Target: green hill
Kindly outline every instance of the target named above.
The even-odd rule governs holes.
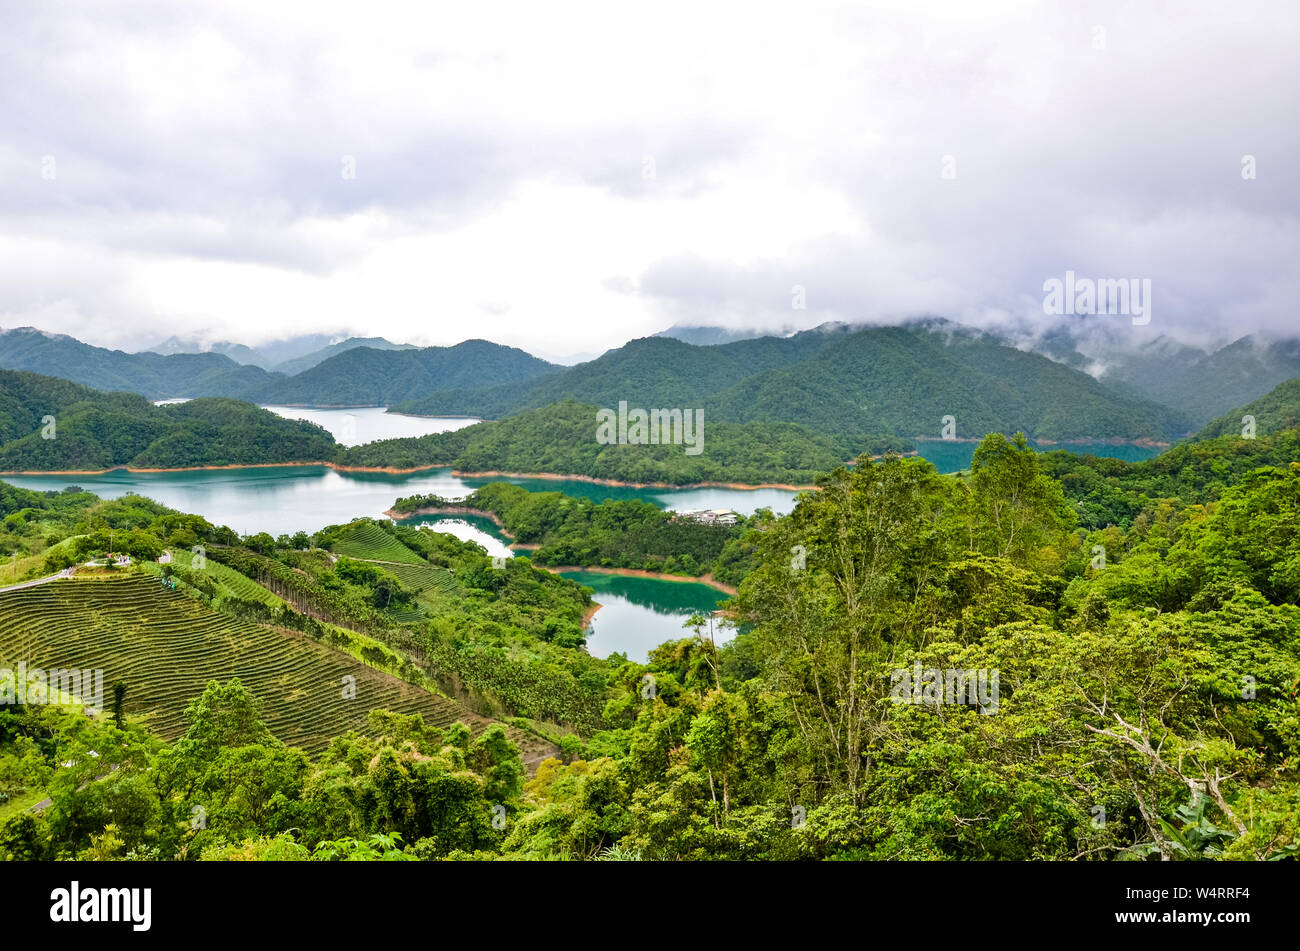
[[[851,333],[795,366],[760,374],[718,394],[715,418],[742,420],[794,419],[826,432],[846,432],[868,420],[873,430],[903,436],[938,435],[944,415],[955,416],[958,437],[981,437],[987,433],[1024,431],[1030,438],[1058,440],[1119,437],[1130,438],[1175,436],[1186,423],[1176,414],[1153,403],[1114,395],[1090,376],[1039,355],[1015,349],[985,335],[964,331],[941,333],[924,328],[887,327]]]
[[[448,464],[464,471],[538,472],[579,475],[623,482],[686,484],[704,481],[755,483],[809,483],[818,473],[834,467],[861,453],[908,449],[907,441],[892,437],[839,439],[793,423],[759,421],[746,423],[710,422],[706,412],[702,454],[686,455],[682,445],[604,445],[596,441],[596,406],[569,401],[444,433],[412,438],[385,440],[347,449],[338,458],[346,466],[410,468]]]
[[[717,346],[697,346],[669,337],[638,338],[589,362],[520,385],[492,386],[458,390],[447,389],[394,405],[396,411],[431,415],[458,414],[497,418],[524,408],[536,408],[570,400],[603,406],[614,405],[621,399],[634,400],[645,406],[694,406],[712,395],[759,372],[779,368],[808,358],[826,345],[831,336],[816,329],[790,338],[764,337]]]
[[[289,376],[293,376],[315,367],[326,360],[341,353],[361,347],[365,347],[377,350],[411,350],[417,348],[409,344],[396,344],[382,337],[350,337],[342,341],[332,344],[295,358],[276,364],[273,368],[275,372]]]
[[[159,468],[331,460],[338,449],[329,433],[312,423],[285,419],[256,406],[233,399],[201,398],[180,404],[157,407],[141,396],[124,393],[102,393],[68,381],[29,373],[0,371],[0,471],[49,470],[96,470],[124,466]]]
[[[427,561],[395,538],[371,522],[357,522],[346,527],[332,543],[332,550],[338,554],[355,559],[415,565],[427,565]]]
[[[57,376],[101,390],[137,393],[152,400],[206,396],[252,398],[280,376],[251,365],[242,365],[220,353],[129,353],[92,346],[65,335],[50,334],[31,328],[0,331],[0,368]]]
[[[454,346],[404,350],[380,350],[365,346],[346,350],[293,377],[279,382],[265,391],[262,402],[302,405],[388,405],[442,389],[518,383],[553,371],[555,367],[518,349],[479,340],[469,340]]]
[[[1282,383],[1261,397],[1214,420],[1196,434],[1196,439],[1208,439],[1221,436],[1241,435],[1243,428],[1242,417],[1249,415],[1255,418],[1256,435],[1272,435],[1287,429],[1300,428],[1300,375]]]
[[[943,415],[956,417],[959,437],[1022,431],[1036,439],[1169,438],[1184,434],[1191,426],[1179,413],[1145,399],[1116,394],[1085,373],[1036,354],[1019,350],[991,336],[939,320],[905,326],[859,329],[833,325],[783,338],[766,337],[714,346],[696,346],[669,338],[638,339],[589,363],[522,385],[439,392],[392,407],[401,412],[436,414],[460,413],[495,418],[567,399],[612,408],[622,399],[640,407],[702,407],[707,419],[719,422],[795,423],[841,438],[856,438],[867,432],[898,436],[939,435]]]
[[[1269,341],[1253,335],[1241,338],[1209,354],[1198,352],[1163,337],[1135,353],[1113,357],[1113,365],[1102,378],[1104,382],[1122,387],[1128,391],[1182,410],[1197,423],[1203,423],[1257,398],[1282,382],[1300,375],[1300,340]]]
[[[163,589],[154,579],[139,575],[107,580],[64,580],[0,594],[0,658],[26,658],[31,666],[104,670],[106,692],[116,680],[127,684],[126,712],[142,716],[156,734],[170,740],[184,732],[184,708],[211,681],[237,677],[264,702],[264,717],[271,732],[285,743],[318,753],[335,737],[352,730],[364,731],[370,709],[422,714],[429,725],[444,726],[459,720],[480,731],[490,723],[455,702],[406,683],[301,635],[284,633],[218,613],[177,591]],[[356,677],[356,700],[341,701],[344,676]]]

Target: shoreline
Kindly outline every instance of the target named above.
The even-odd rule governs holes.
[[[700,576],[677,575],[660,572],[651,572],[643,569],[615,568],[576,565],[552,567],[533,562],[534,567],[555,573],[570,571],[587,571],[628,576],[643,577],[669,581],[702,583],[733,596],[739,592],[736,588],[715,580],[710,572]],[[505,529],[499,517],[494,513],[465,506],[426,507],[398,515],[392,509],[382,513],[392,518],[407,518],[422,515],[472,515],[482,517],[493,522],[505,537],[512,540],[509,548],[524,551],[536,551],[541,545],[537,543],[521,543],[513,541],[515,537]]]
[[[1047,447],[1091,445],[1122,446],[1131,446],[1147,449],[1172,447],[1173,443],[1146,437],[1131,439],[1123,437],[1103,437],[1099,438],[1076,438],[1056,440],[1029,438],[1031,448]],[[913,441],[929,443],[940,442],[979,444],[987,437],[958,437],[948,438],[929,436],[912,436]],[[915,450],[907,454],[915,454]]]
[[[465,479],[526,479],[552,481],[569,481],[613,487],[640,489],[688,490],[706,488],[719,488],[746,491],[769,489],[799,492],[817,490],[815,485],[784,483],[754,483],[706,481],[692,483],[632,482],[574,474],[516,472],[501,470],[466,471],[457,469],[450,463],[435,463],[411,467],[377,466],[351,466],[324,460],[295,461],[166,467],[135,467],[124,465],[94,470],[16,470],[0,471],[0,477],[98,476],[121,471],[133,474],[156,474],[268,468],[319,467],[345,473],[349,472],[406,475],[446,468],[452,476]],[[1148,438],[1132,439],[1110,437],[1098,439],[1030,440],[1034,448],[1086,445],[1131,446],[1147,449],[1163,449],[1171,447],[1172,443]],[[945,442],[979,444],[983,438],[965,437],[950,439],[927,436],[910,437],[919,442]],[[895,454],[906,457],[916,457],[920,452],[914,449]],[[882,459],[886,454],[872,456],[873,461]]]
[[[442,507],[426,506],[407,512],[398,513],[393,509],[386,510],[382,514],[394,520],[404,519],[426,515],[467,515],[481,517],[491,521],[500,531],[502,535],[513,542],[517,538],[507,530],[499,516],[495,513],[487,510],[481,510],[465,506],[446,506]],[[509,547],[528,547],[536,549],[539,545],[530,543],[529,545],[513,544]]]
[[[97,476],[122,471],[134,474],[156,474],[266,468],[321,467],[340,472],[363,472],[393,474],[411,474],[437,469],[448,469],[450,475],[460,478],[519,478],[558,481],[574,481],[615,487],[638,488],[657,488],[687,490],[701,488],[724,488],[752,491],[771,489],[794,491],[813,491],[817,486],[776,483],[753,484],[715,481],[682,484],[626,482],[572,474],[503,472],[494,470],[477,472],[460,471],[447,464],[431,464],[408,468],[372,466],[346,466],[333,462],[317,460],[267,463],[246,463],[155,468],[149,467],[116,466],[97,470],[13,470],[0,472],[0,478],[7,476]]]
[[[451,474],[460,478],[519,478],[558,481],[574,481],[613,487],[669,489],[724,488],[743,490],[777,489],[791,491],[816,491],[816,485],[801,485],[785,483],[760,483],[754,484],[734,482],[707,481],[682,484],[658,482],[630,482],[573,474],[539,473],[525,473],[497,470],[475,471],[461,471],[453,468]]]
[[[263,404],[257,403],[258,407],[274,412],[271,407],[300,410],[322,410],[381,409],[386,415],[399,416],[414,419],[438,419],[469,420],[471,425],[483,422],[496,421],[478,417],[455,414],[440,414],[432,415],[407,413],[392,411],[384,403],[370,404],[324,404],[302,403],[277,403]],[[418,437],[389,437],[393,438],[420,438]]]
[[[434,469],[451,467],[444,464],[438,464],[408,468],[352,466],[345,466],[331,461],[314,460],[304,461],[261,463],[243,463],[178,467],[134,467],[125,465],[96,470],[13,470],[0,472],[0,478],[7,476],[51,476],[104,475],[115,472],[126,472],[134,474],[155,474],[268,468],[315,467],[326,468],[342,472],[370,472],[396,474],[409,474]]]
[[[541,565],[534,562],[534,567],[556,574],[567,572],[586,572],[634,577],[641,577],[672,582],[697,583],[707,585],[726,594],[734,596],[738,593],[738,589],[715,580],[710,573],[699,576],[689,576],[647,571],[643,569],[617,568],[586,566],[551,566]]]

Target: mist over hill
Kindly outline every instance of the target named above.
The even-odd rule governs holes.
[[[1300,377],[1296,377],[1282,383],[1264,395],[1213,420],[1195,435],[1197,440],[1211,439],[1222,436],[1241,435],[1248,430],[1252,437],[1275,434],[1288,429],[1300,429]],[[1248,427],[1245,417],[1253,419],[1253,430]]]
[[[944,321],[926,321],[899,327],[859,328],[835,323],[786,337],[761,337],[712,346],[696,346],[666,336],[637,339],[591,362],[520,385],[443,391],[397,404],[394,409],[410,413],[478,415],[491,418],[568,399],[611,407],[623,400],[642,406],[699,406],[716,421],[796,422],[829,434],[880,433],[900,436],[939,435],[943,416],[955,416],[960,437],[1021,430],[1038,439],[1171,439],[1189,432],[1193,422],[1183,414],[1143,398],[1113,392],[1086,373],[1011,346],[993,336]]]
[[[257,392],[278,377],[256,366],[239,364],[228,356],[217,353],[130,353],[93,346],[66,335],[52,334],[32,328],[19,328],[0,332],[0,368],[26,371],[63,378],[100,390],[133,392],[153,400],[207,396],[219,396],[255,399]]]

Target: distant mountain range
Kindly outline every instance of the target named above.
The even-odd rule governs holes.
[[[1063,327],[1033,341],[1031,347],[1057,361],[1095,375],[1103,384],[1117,391],[1149,399],[1180,410],[1199,425],[1252,400],[1286,380],[1300,374],[1300,339],[1269,340],[1258,335],[1243,336],[1219,348],[1201,349],[1164,335],[1134,346],[1121,339],[1103,337],[1082,340],[1069,328]]]
[[[322,333],[295,337],[260,345],[254,349],[242,344],[222,341],[209,343],[174,336],[147,351],[164,355],[203,353],[217,353],[228,357],[242,365],[251,365],[289,376],[302,372],[341,352],[359,347],[367,347],[380,350],[419,349],[412,344],[396,344],[382,337],[351,337],[338,341]]]
[[[363,347],[375,350],[413,350],[420,349],[410,344],[396,344],[382,337],[350,337],[345,340],[334,343],[293,359],[286,360],[273,366],[273,371],[289,376],[293,376],[306,371],[343,352]]]
[[[272,366],[273,362],[253,348],[237,343],[221,341],[205,345],[195,341],[186,341],[174,336],[145,351],[166,356],[178,354],[214,353],[226,356],[242,365],[253,365],[268,369]]]
[[[945,321],[933,320],[900,327],[825,326],[786,337],[762,337],[713,346],[695,346],[665,336],[638,339],[593,361],[520,384],[438,392],[393,406],[400,412],[498,417],[568,399],[611,408],[623,399],[638,407],[703,407],[706,419],[730,422],[793,422],[839,436],[857,433],[939,437],[944,415],[955,416],[958,437],[979,437],[990,431],[1022,431],[1038,439],[1138,438],[1173,439],[1189,432],[1193,423],[1187,416],[1143,398],[1115,393],[1081,371],[1013,347],[992,336]]]
[[[337,342],[339,337],[326,334],[306,334],[265,343],[254,347],[227,341],[206,342],[195,338],[184,338],[173,336],[149,349],[150,352],[166,355],[186,353],[216,353],[224,355],[243,365],[254,365],[271,371],[281,364],[324,349]]]
[[[392,344],[382,338],[352,338],[288,362],[306,367],[294,376],[240,363],[221,353],[129,353],[92,346],[67,335],[51,334],[28,327],[0,332],[0,367],[55,376],[101,390],[137,393],[152,400],[203,397],[232,397],[252,402],[312,405],[386,405],[445,388],[521,381],[559,368],[516,349],[478,340],[447,347],[416,348]]]
[[[1211,353],[1203,354],[1168,340],[1161,346],[1116,362],[1115,366],[1102,375],[1102,382],[1121,385],[1167,405],[1180,407],[1197,422],[1208,420],[1254,399],[1282,382],[1300,374],[1300,339],[1272,341],[1253,335],[1241,338]]]
[[[0,331],[0,367],[57,376],[101,390],[134,392],[155,400],[182,397],[231,397],[261,403],[331,406],[379,405],[423,415],[469,415],[492,419],[565,401],[613,407],[621,401],[650,408],[702,408],[710,421],[797,423],[846,440],[864,436],[938,437],[943,416],[954,416],[958,438],[1021,430],[1039,440],[1138,439],[1175,440],[1300,373],[1300,342],[1245,337],[1212,352],[1164,336],[1138,346],[1065,327],[1020,343],[937,318],[893,326],[829,324],[784,336],[760,336],[756,330],[683,325],[623,345],[573,367],[560,367],[513,348],[474,339],[451,347],[417,348],[376,337],[329,341],[322,335],[309,335],[254,348],[232,343],[211,344],[205,353],[186,352],[197,344],[172,338],[148,353],[124,353],[31,328]],[[250,361],[291,353],[268,369]]]
[[[419,349],[383,350],[361,347],[346,350],[291,378],[278,381],[262,393],[262,402],[302,405],[369,405],[386,406],[444,389],[455,389],[494,384],[510,386],[556,372],[561,368],[516,349],[480,340],[469,340],[451,347],[431,347]]]
[[[31,328],[0,331],[0,368],[27,371],[67,379],[98,390],[133,392],[154,400],[182,397],[211,396],[250,398],[278,378],[259,367],[239,364],[228,356],[217,353],[179,353],[167,355],[150,352],[132,354],[93,346],[66,335],[52,334]]]

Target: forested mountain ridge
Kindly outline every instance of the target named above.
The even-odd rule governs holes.
[[[0,368],[26,371],[68,379],[99,390],[133,392],[154,400],[208,396],[226,396],[255,402],[331,406],[385,405],[441,389],[520,382],[560,369],[519,349],[471,339],[450,347],[421,348],[390,343],[383,338],[353,338],[286,362],[269,371],[216,352],[127,353],[93,346],[66,335],[51,334],[28,327],[0,332]]]
[[[516,384],[557,371],[557,367],[520,350],[481,340],[468,340],[450,347],[380,350],[363,346],[345,350],[290,378],[280,380],[261,392],[258,401],[299,405],[386,406],[437,390],[494,384]]]
[[[638,339],[591,362],[523,385],[440,392],[396,404],[393,410],[412,413],[477,415],[491,418],[568,399],[610,407],[625,399],[636,406],[703,407],[707,418],[721,422],[793,422],[839,437],[866,432],[899,436],[939,435],[942,416],[954,415],[959,436],[978,438],[991,431],[1023,431],[1036,439],[1170,439],[1188,432],[1191,422],[1180,413],[1144,399],[1116,394],[1083,372],[1010,346],[997,338],[937,319],[898,327],[857,327],[830,325],[783,338],[764,337],[713,346],[698,346],[664,337]]]
[[[0,332],[0,368],[30,372],[67,379],[99,390],[137,393],[152,400],[205,396],[223,396],[254,399],[258,391],[279,377],[256,366],[242,365],[220,353],[177,353],[166,355],[152,352],[132,353],[92,346],[65,335],[50,334],[31,328],[19,328]]]
[[[340,353],[360,347],[366,347],[378,350],[408,350],[419,349],[413,345],[394,343],[383,337],[350,337],[344,340],[323,347],[306,354],[273,365],[270,369],[287,376],[294,376],[311,368]]]
[[[523,384],[455,389],[449,388],[395,404],[393,411],[435,415],[464,414],[496,419],[522,409],[530,409],[570,400],[604,406],[617,404],[619,399],[635,398],[641,406],[695,406],[706,398],[760,370],[779,367],[804,358],[824,346],[828,339],[822,333],[811,331],[788,340],[767,337],[714,346],[697,346],[667,337],[638,338],[591,361]]]
[[[838,465],[861,451],[876,453],[910,448],[906,441],[892,437],[862,437],[850,443],[793,423],[714,423],[705,418],[702,453],[687,456],[682,445],[603,445],[596,440],[597,407],[569,401],[444,433],[375,442],[341,451],[337,461],[345,467],[406,469],[448,464],[462,471],[499,471],[565,474],[636,483],[688,484],[702,481],[806,484],[820,470]]]
[[[1208,354],[1161,337],[1137,351],[1119,351],[1105,357],[1110,365],[1100,377],[1104,384],[1183,410],[1196,422],[1202,425],[1228,411],[1257,398],[1283,381],[1300,375],[1300,339],[1270,340],[1253,335],[1240,338]]]
[[[1212,421],[1195,435],[1195,439],[1206,439],[1228,435],[1241,435],[1245,426],[1243,418],[1249,416],[1255,421],[1253,435],[1275,434],[1287,429],[1300,428],[1300,375],[1282,383],[1264,395]]]
[[[0,858],[244,858],[1055,861],[1272,860],[1300,857],[1296,686],[1300,678],[1300,477],[1294,429],[1256,441],[1224,438],[1177,447],[1165,474],[1180,480],[1189,463],[1226,474],[1207,503],[1166,496],[1163,483],[1133,484],[1138,512],[1125,523],[1088,525],[1071,477],[1059,482],[1048,469],[1067,453],[1038,454],[1021,438],[987,437],[964,475],[940,476],[926,460],[889,457],[824,472],[787,517],[759,511],[741,537],[697,538],[699,551],[734,568],[739,593],[724,605],[738,632],[719,646],[700,615],[642,662],[588,654],[580,627],[590,593],[517,557],[498,567],[478,546],[423,528],[366,519],[292,537],[242,537],[135,496],[103,503],[85,495],[0,490],[0,547],[18,546],[52,570],[113,547],[146,562],[104,580],[65,581],[3,594],[0,637],[23,638],[44,611],[72,619],[90,591],[97,610],[56,629],[64,650],[96,635],[139,646],[186,614],[214,632],[234,628],[242,644],[274,645],[255,624],[293,631],[423,686],[457,681],[519,725],[553,737],[558,751],[528,776],[514,735],[382,713],[330,741],[317,735],[309,751],[275,737],[296,725],[274,671],[249,665],[247,681],[208,685],[185,724],[159,737],[134,704],[178,680],[167,658],[131,668],[122,711],[0,709],[0,792],[53,807],[0,814]],[[476,496],[557,559],[572,545],[599,559],[652,558],[674,521],[640,503],[585,503],[500,485]],[[200,541],[220,573],[150,563],[165,546],[179,552]],[[331,677],[293,697],[297,712],[339,707]],[[200,829],[185,820],[194,799],[223,803]],[[66,749],[96,749],[93,765],[57,769]],[[211,637],[195,648],[207,668],[228,639]],[[506,823],[488,822],[492,805],[504,805]],[[1264,464],[1264,440],[1283,464]],[[53,751],[33,741],[54,734]]]
[[[185,403],[158,407],[143,397],[126,393],[102,393],[69,381],[22,372],[0,371],[0,471],[102,470],[119,466],[167,468],[332,460],[338,449],[330,433],[313,424],[281,417],[248,403],[226,398],[198,398]]]
[[[1170,438],[1183,433],[1188,422],[1177,413],[1151,402],[1115,395],[1086,374],[980,334],[941,331],[922,327],[885,327],[850,333],[798,365],[753,376],[718,395],[716,417],[743,420],[791,417],[825,432],[844,432],[854,425],[899,436],[939,435],[943,416],[954,416],[958,438],[981,438],[989,432],[1022,432],[1037,440]]]
[[[634,340],[574,367],[555,366],[517,349],[473,339],[451,347],[416,348],[377,338],[350,338],[265,370],[247,361],[242,344],[222,345],[222,352],[175,352],[183,346],[172,339],[153,352],[127,353],[85,344],[71,337],[28,328],[0,331],[0,367],[64,377],[100,390],[137,392],[152,399],[223,395],[252,401],[324,406],[387,405],[396,411],[428,415],[470,415],[491,419],[572,399],[605,407],[627,398],[633,405],[703,407],[712,420],[796,422],[839,437],[883,432],[906,437],[933,435],[942,416],[955,416],[960,437],[976,438],[986,431],[1023,432],[1039,440],[1176,439],[1218,414],[1258,397],[1263,390],[1300,373],[1300,341],[1245,337],[1209,353],[1164,336],[1139,347],[1105,346],[1092,357],[1079,352],[1068,328],[1047,334],[1025,350],[998,336],[934,317],[893,326],[829,324],[787,336],[758,336],[698,346],[666,334]],[[728,340],[722,332],[700,340]]]

